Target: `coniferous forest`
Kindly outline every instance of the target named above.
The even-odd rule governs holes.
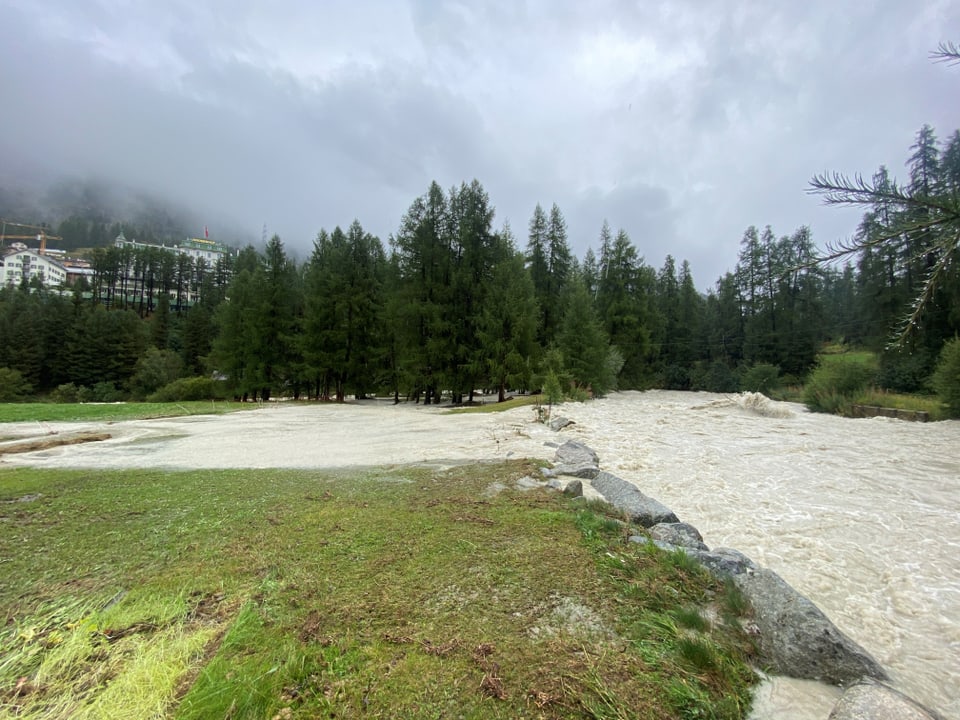
[[[90,253],[93,281],[73,288],[9,287],[0,290],[0,367],[3,401],[48,397],[62,400],[231,396],[250,400],[283,397],[329,399],[383,395],[426,403],[471,401],[478,391],[506,395],[557,387],[573,397],[650,387],[722,391],[762,388],[762,382],[801,383],[828,342],[864,348],[880,354],[878,386],[901,392],[926,392],[943,346],[960,332],[960,266],[956,263],[960,182],[960,130],[941,143],[930,126],[923,126],[909,150],[906,181],[900,186],[883,166],[870,179],[815,178],[810,189],[831,202],[861,205],[866,210],[848,245],[819,251],[807,226],[786,230],[758,224],[743,232],[734,271],[721,276],[707,293],[698,292],[690,265],[680,257],[647,258],[642,239],[603,223],[583,258],[572,254],[562,209],[536,205],[525,229],[496,224],[494,204],[478,180],[445,190],[435,182],[411,204],[386,242],[365,231],[360,221],[318,231],[310,256],[298,264],[276,235],[259,250],[250,245],[211,268],[156,249],[119,249],[106,244],[116,229],[72,215],[57,230],[73,244],[102,243]],[[139,286],[138,302],[129,302],[126,282]],[[187,286],[199,288],[196,301],[185,301]]]

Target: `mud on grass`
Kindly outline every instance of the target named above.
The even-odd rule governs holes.
[[[243,410],[256,409],[255,405],[217,400],[219,401],[191,401],[158,403],[136,402],[100,403],[0,403],[0,423],[24,422],[120,421],[196,415],[221,414]]]
[[[21,469],[0,472],[0,501],[36,496],[30,503],[0,503],[0,658],[0,713],[16,717],[310,718],[315,717],[614,718],[739,717],[745,714],[753,676],[746,664],[750,649],[736,622],[713,610],[725,589],[677,557],[629,544],[622,527],[598,507],[587,508],[546,489],[523,490],[517,480],[537,476],[535,466],[521,461],[441,470],[417,467],[330,472],[240,471],[86,473]]]

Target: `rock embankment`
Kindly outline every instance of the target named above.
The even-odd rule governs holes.
[[[944,720],[941,716],[920,705],[910,698],[882,683],[870,682],[862,682],[848,688],[833,709],[828,720]]]
[[[558,446],[554,466],[543,473],[549,477],[551,486],[571,494],[581,494],[583,483],[587,483],[609,503],[623,512],[630,522],[645,529],[646,533],[630,536],[633,542],[650,542],[668,551],[680,549],[695,558],[714,576],[732,580],[751,605],[759,638],[760,659],[765,669],[774,674],[850,687],[831,714],[834,720],[909,718],[936,720],[936,716],[905,696],[877,681],[889,680],[885,670],[867,651],[839,630],[814,603],[797,591],[772,570],[762,567],[738,551],[726,548],[710,550],[695,527],[681,522],[669,508],[642,493],[635,485],[600,469],[599,457],[593,450],[579,442],[571,441]]]

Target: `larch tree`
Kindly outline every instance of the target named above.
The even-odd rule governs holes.
[[[547,234],[547,216],[538,202],[529,223],[528,238],[525,256],[526,267],[532,281],[538,305],[539,318],[538,325],[538,339],[542,347],[548,345],[551,339],[548,333],[548,323],[545,316],[550,312],[547,307],[550,301],[549,294],[550,275],[549,258],[549,250]]]
[[[610,342],[620,351],[624,360],[620,374],[620,379],[622,387],[640,387],[646,379],[651,352],[651,326],[653,322],[651,300],[654,293],[655,272],[644,264],[625,230],[620,229],[617,234],[603,263],[596,296],[596,308]]]
[[[425,195],[417,198],[405,214],[392,244],[397,264],[397,289],[400,299],[398,322],[401,334],[400,347],[401,365],[405,367],[411,396],[419,401],[422,394],[425,403],[439,402],[444,386],[447,382],[454,351],[452,325],[454,321],[451,311],[453,261],[449,228],[450,216],[446,197],[438,184],[433,182]]]
[[[517,251],[508,225],[495,237],[499,247],[498,260],[492,269],[488,295],[478,322],[478,334],[483,346],[486,365],[486,373],[498,395],[499,402],[505,400],[507,388],[529,389],[532,383],[534,359],[536,355],[537,306],[531,279],[524,266],[524,256]]]

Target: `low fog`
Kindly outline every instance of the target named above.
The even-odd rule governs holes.
[[[318,229],[358,220],[386,242],[409,205],[435,179],[444,187],[478,178],[497,209],[496,227],[508,220],[521,245],[535,204],[559,204],[568,222],[571,247],[578,256],[595,243],[603,220],[627,231],[649,264],[659,267],[667,253],[689,261],[701,289],[733,266],[745,227],[770,224],[778,235],[809,224],[819,245],[853,234],[860,212],[827,208],[803,191],[811,175],[832,170],[870,175],[883,163],[900,179],[915,133],[927,122],[945,139],[960,116],[960,70],[931,62],[928,54],[960,24],[960,6],[944,2],[845,4],[822,1],[796,5],[700,3],[435,3],[430,1],[343,3],[190,3],[51,0],[44,3],[0,1],[0,94],[5,108],[0,133],[0,186],[7,197],[39,197],[63,179],[94,181],[124,204],[161,201],[198,232],[240,245],[277,232],[292,252],[305,258]]]

